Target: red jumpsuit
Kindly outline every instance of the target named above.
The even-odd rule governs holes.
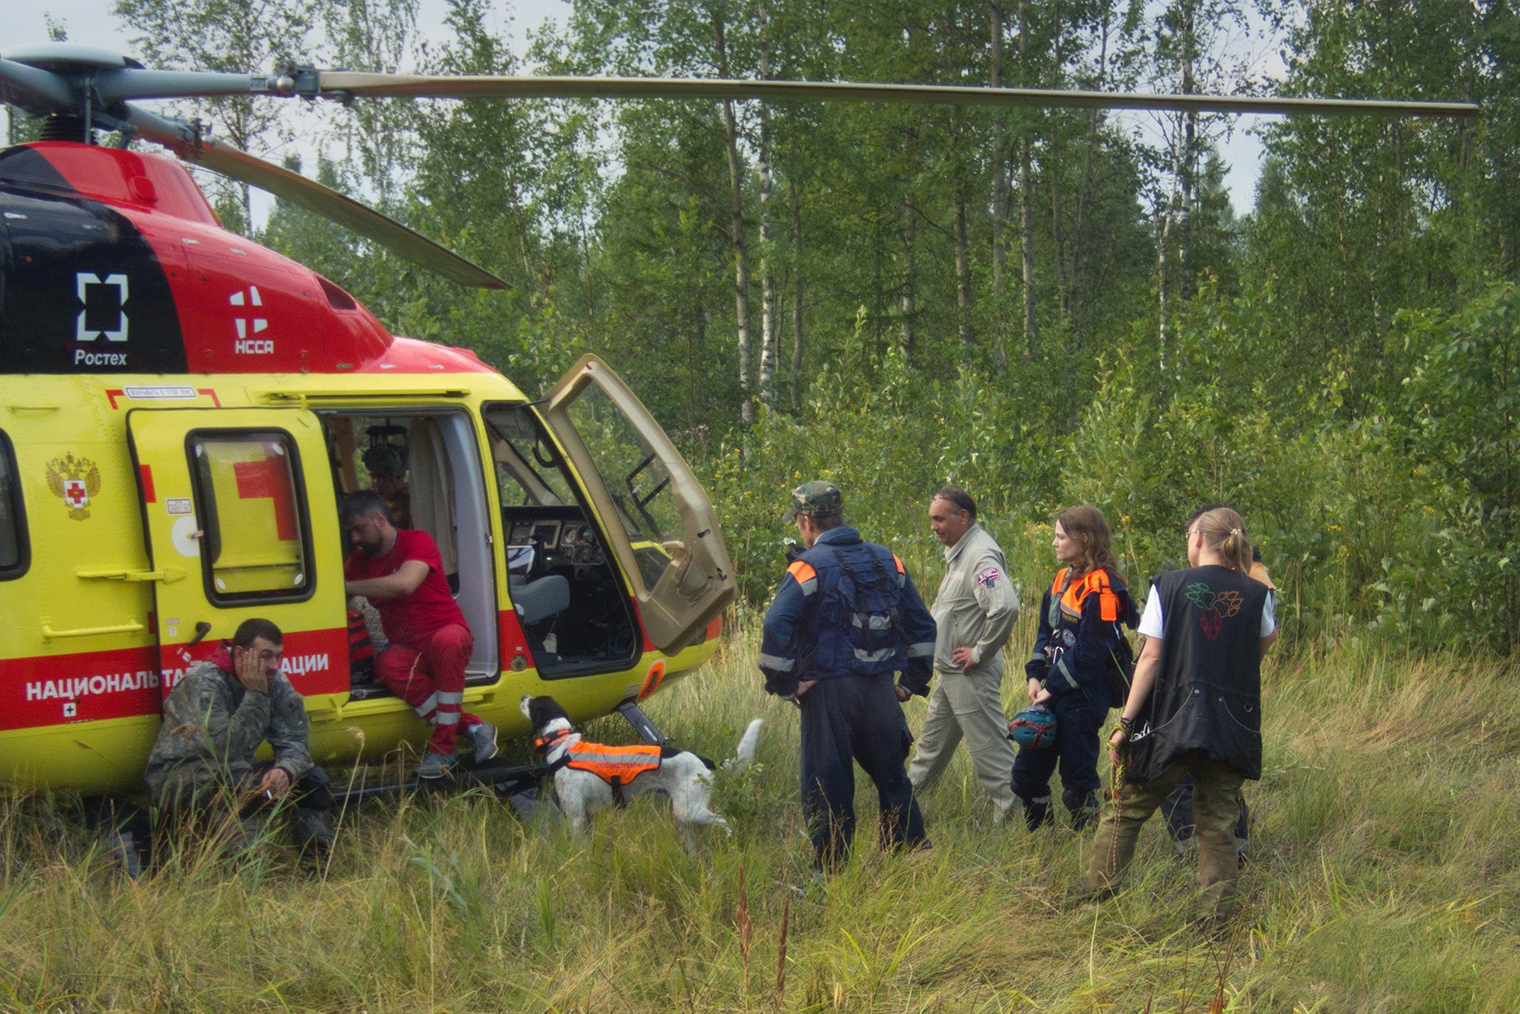
[[[380,682],[412,706],[417,714],[434,726],[428,751],[447,755],[454,753],[460,722],[468,728],[481,722],[477,716],[461,712],[466,669],[474,643],[464,616],[449,591],[437,545],[428,533],[418,530],[396,530],[397,540],[389,553],[374,558],[361,549],[354,551],[345,562],[345,577],[352,582],[393,575],[408,560],[419,560],[429,567],[423,582],[409,595],[374,601],[390,645],[376,655],[375,672]]]

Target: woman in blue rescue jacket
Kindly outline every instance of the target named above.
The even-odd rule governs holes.
[[[1052,543],[1057,559],[1065,565],[1044,595],[1040,609],[1038,635],[1026,670],[1030,701],[1053,711],[1057,722],[1054,744],[1046,748],[1020,750],[1012,770],[1013,790],[1022,802],[1027,827],[1033,831],[1052,818],[1050,782],[1059,764],[1064,803],[1075,829],[1084,828],[1097,817],[1099,733],[1111,704],[1105,674],[1118,657],[1129,658],[1120,625],[1137,626],[1139,613],[1118,571],[1108,524],[1098,509],[1084,505],[1066,508],[1057,515]]]

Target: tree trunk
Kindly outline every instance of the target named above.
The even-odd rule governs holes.
[[[754,422],[754,407],[751,400],[750,355],[750,327],[748,305],[749,265],[743,227],[743,175],[737,144],[737,125],[732,100],[724,100],[721,105],[724,127],[724,138],[730,181],[730,236],[735,268],[735,298],[739,389],[741,398],[740,421],[747,424]],[[720,12],[714,12],[714,31],[717,56],[716,68],[721,78],[729,77],[726,55],[724,23]]]
[[[775,377],[778,346],[777,295],[771,246],[770,203],[772,188],[772,172],[770,160],[770,142],[767,112],[762,102],[760,110],[760,140],[758,152],[759,197],[760,213],[759,236],[762,282],[762,327],[758,382],[760,398],[766,406],[775,406]],[[770,77],[769,61],[766,49],[768,20],[765,4],[761,3],[757,9],[761,41],[759,63],[762,80]]]
[[[1078,192],[1072,239],[1073,252],[1067,303],[1069,309],[1070,327],[1079,345],[1082,337],[1081,315],[1085,293],[1081,290],[1087,274],[1085,267],[1089,258],[1084,232],[1085,212],[1090,193],[1094,150],[1096,146],[1099,110],[1090,111],[1087,137],[1083,159],[1082,177]],[[1105,4],[1101,26],[1100,49],[1096,87],[1100,92],[1105,86],[1111,9],[1110,4]]]
[[[803,248],[800,211],[800,199],[795,181],[789,177],[787,183],[790,200],[793,249],[793,264],[794,284],[792,314],[793,318],[793,342],[791,372],[790,400],[794,413],[801,410],[801,377],[804,351],[803,302],[804,293]]]
[[[1169,242],[1177,200],[1177,185],[1175,180],[1159,223],[1157,246],[1158,311],[1158,367],[1160,372],[1165,372],[1167,363],[1167,332],[1166,319],[1168,294],[1167,277],[1167,259]]]
[[[969,263],[965,198],[958,184],[953,199],[955,256],[955,267],[957,286],[958,329],[960,340],[968,353],[974,342],[971,318],[972,306],[972,295]]]
[[[1197,113],[1190,111],[1183,114],[1184,147],[1182,155],[1178,261],[1180,267],[1179,292],[1185,299],[1192,293],[1192,273],[1188,266],[1192,211],[1196,198],[1197,126]],[[1196,0],[1182,0],[1181,11],[1182,94],[1193,94],[1196,90]]]
[[[1051,229],[1057,278],[1057,290],[1063,316],[1069,320],[1071,309],[1067,301],[1070,296],[1067,280],[1067,264],[1062,202],[1059,183],[1059,168],[1062,163],[1058,143],[1060,134],[1058,127],[1051,132],[1050,174]],[[1053,43],[1053,79],[1059,82],[1064,58],[1063,51],[1062,14],[1058,3],[1054,15],[1056,25]],[[1072,369],[1069,331],[1065,349],[1067,359],[1066,368],[1069,374]]]
[[[993,249],[992,284],[993,292],[995,332],[993,345],[995,362],[1004,370],[1008,364],[1008,318],[1006,302],[1006,267],[1007,253],[1006,222],[1010,200],[1006,145],[1006,114],[1000,106],[994,114],[992,157],[993,193],[992,243]],[[1004,21],[1000,4],[992,3],[990,15],[990,42],[989,87],[1002,88],[1002,52]]]
[[[900,346],[906,359],[911,357],[915,336],[916,303],[914,286],[915,270],[916,213],[905,195],[902,207],[902,225],[900,234],[904,249],[900,304]]]
[[[1030,195],[1033,187],[1031,149],[1027,122],[1021,128],[1019,202],[1021,259],[1021,273],[1023,288],[1023,332],[1026,359],[1032,360],[1035,354],[1036,328],[1036,297],[1034,279],[1034,233]],[[1028,27],[1026,3],[1020,0],[1018,7],[1020,74],[1022,86],[1028,87]]]

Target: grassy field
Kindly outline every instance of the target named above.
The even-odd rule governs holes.
[[[1520,761],[1520,685],[1499,666],[1368,656],[1351,649],[1270,660],[1265,779],[1247,789],[1256,816],[1255,857],[1241,882],[1249,903],[1230,936],[1211,942],[1187,923],[1193,877],[1153,823],[1143,839],[1129,892],[1093,911],[1067,911],[1059,900],[1084,868],[1092,836],[993,826],[964,756],[925,803],[934,850],[913,858],[884,857],[863,834],[850,866],[829,882],[813,882],[799,825],[796,713],[760,692],[753,637],[737,636],[706,672],[654,698],[648,710],[669,736],[719,759],[728,755],[750,716],[767,718],[756,768],[718,786],[736,833],[728,840],[706,833],[690,854],[658,799],[602,814],[588,837],[572,842],[557,828],[525,828],[508,807],[483,793],[371,802],[344,814],[339,851],[321,873],[304,872],[273,846],[233,867],[192,846],[137,883],[124,879],[75,820],[68,800],[0,801],[0,1008],[9,1011],[710,1011],[755,1010],[1006,1011],[1513,1012],[1520,1004]],[[604,741],[630,739],[622,720],[604,720],[590,730]],[[869,830],[875,797],[863,783],[858,804]],[[925,705],[908,705],[915,725]]]

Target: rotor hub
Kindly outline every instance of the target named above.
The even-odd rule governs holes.
[[[39,140],[46,141],[64,141],[79,142],[86,138],[85,122],[83,116],[54,113],[44,119],[41,129]]]
[[[49,42],[13,46],[0,52],[0,57],[40,69],[60,72],[123,69],[142,69],[143,65],[136,60],[108,49],[64,42]]]

